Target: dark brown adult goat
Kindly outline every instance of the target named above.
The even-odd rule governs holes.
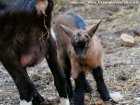
[[[61,98],[61,105],[69,105],[69,102],[67,98],[66,82],[64,74],[59,65],[57,58],[56,46],[54,41],[51,35],[50,36],[51,24],[51,15],[53,7],[53,3],[52,0],[0,0],[0,60],[14,80],[19,92],[20,96],[20,105],[40,105],[44,102],[44,98],[38,93],[34,85],[30,79],[27,73],[26,68],[28,66],[33,66],[38,63],[41,62],[44,57],[46,57],[46,59],[54,77],[54,82],[59,94]],[[49,38],[47,40],[47,38],[49,34]],[[45,19],[45,23],[44,25],[44,21]]]
[[[97,88],[100,94],[102,99],[106,101],[110,100],[110,96],[108,92],[107,88],[104,82],[103,75],[103,59],[102,61],[103,55],[103,49],[98,38],[94,35],[101,21],[98,24],[91,28],[89,28],[88,24],[84,21],[82,17],[81,17],[75,13],[71,12],[61,16],[60,17],[56,19],[54,29],[54,31],[56,35],[56,40],[58,48],[58,56],[59,62],[61,66],[64,70],[67,77],[68,84],[70,88],[69,98],[70,97],[71,99],[72,95],[72,87],[70,79],[70,76],[71,74],[75,81],[74,101],[74,105],[84,105],[84,92],[86,88],[84,87],[89,87],[88,83],[86,81],[85,77],[85,73],[88,69],[91,72],[95,79],[97,84]]]

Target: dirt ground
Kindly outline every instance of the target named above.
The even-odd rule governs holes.
[[[54,9],[53,18],[57,18],[58,15],[63,14],[70,11],[74,11],[84,17],[87,22],[91,25],[95,24],[102,19],[103,21],[99,28],[98,32],[96,34],[100,39],[105,51],[104,62],[105,65],[104,76],[106,83],[110,92],[120,92],[124,99],[120,101],[118,105],[140,105],[140,37],[138,34],[134,34],[134,29],[135,31],[138,27],[140,31],[140,0],[138,4],[132,4],[128,5],[122,4],[97,4],[89,3],[85,0],[75,0],[69,1],[63,0],[59,0],[56,4]],[[58,94],[54,86],[53,78],[45,60],[40,64],[32,68],[28,68],[29,75],[34,82],[38,90],[42,96],[50,100],[58,98]],[[19,105],[19,96],[15,85],[13,81],[7,72],[0,63],[0,105]],[[100,99],[100,97],[96,90],[96,85],[94,80],[91,75],[91,74],[87,73],[87,78],[93,88],[93,92],[90,95],[90,99],[86,101],[86,105],[93,105],[94,102]],[[135,38],[135,43],[133,47],[126,47],[121,45],[121,41],[120,36],[123,33],[129,34]],[[105,105],[109,105],[109,103],[105,103]],[[58,105],[58,103],[55,104]],[[90,0],[93,1],[95,0]]]

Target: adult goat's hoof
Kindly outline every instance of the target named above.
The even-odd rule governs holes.
[[[34,100],[32,101],[33,105],[52,105],[52,103],[46,100],[44,102],[38,103],[38,102]]]

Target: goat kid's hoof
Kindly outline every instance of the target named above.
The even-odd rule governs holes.
[[[103,101],[102,99],[95,101],[93,105],[102,105],[106,103],[107,104],[115,105],[119,103],[115,101],[111,98],[107,101]]]

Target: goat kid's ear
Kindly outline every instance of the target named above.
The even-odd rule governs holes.
[[[89,30],[88,33],[90,36],[90,37],[94,37],[93,36],[97,30],[99,26],[102,21],[101,19],[101,21]]]
[[[60,26],[65,33],[70,37],[72,37],[73,33],[73,31],[67,27],[61,24]]]

